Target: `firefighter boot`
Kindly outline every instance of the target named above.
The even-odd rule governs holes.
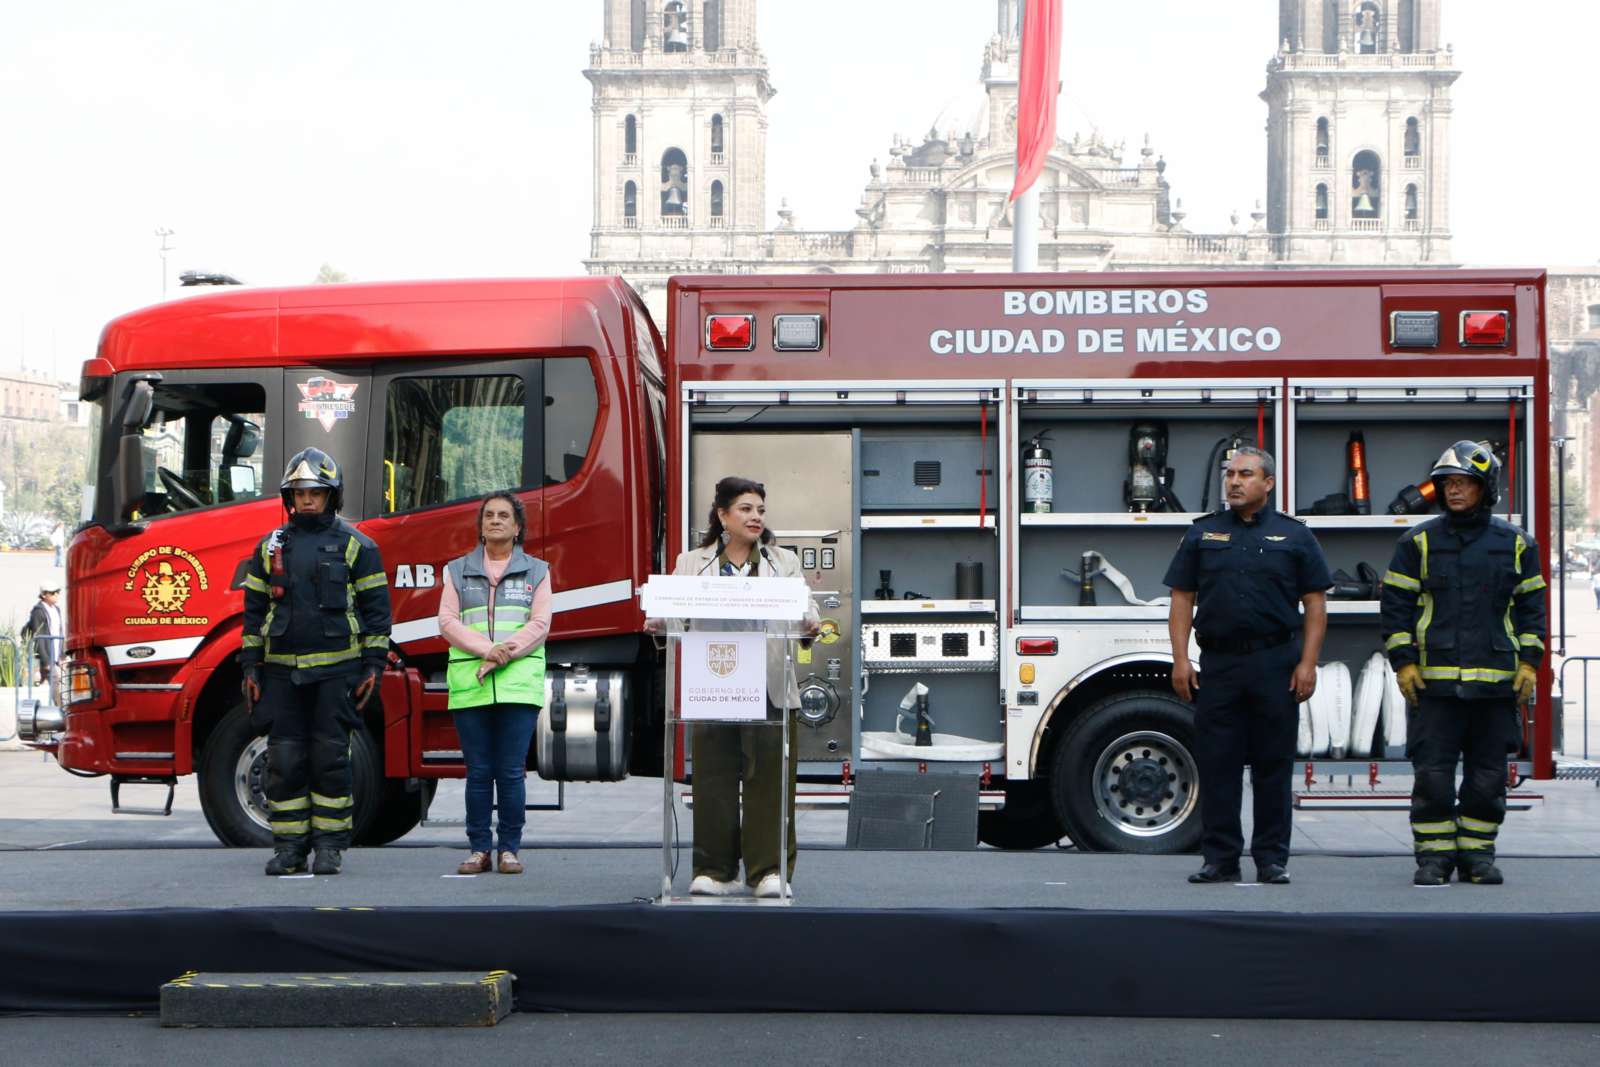
[[[312,868],[313,875],[337,875],[341,872],[342,860],[342,853],[339,849],[318,847],[315,852]]]
[[[1454,865],[1451,861],[1437,858],[1419,859],[1413,881],[1415,886],[1442,886],[1448,884]]]
[[[1458,868],[1458,881],[1484,885],[1499,885],[1504,883],[1503,873],[1490,859],[1480,857],[1473,861],[1462,862]]]
[[[264,873],[268,876],[284,876],[304,873],[306,869],[306,853],[290,848],[277,848],[273,856],[266,865]]]

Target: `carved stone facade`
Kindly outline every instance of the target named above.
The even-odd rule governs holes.
[[[1269,64],[1264,99],[1268,106],[1268,229],[1285,237],[1279,255],[1298,264],[1449,265],[1450,86],[1459,76],[1449,47],[1440,41],[1440,0],[1280,0],[1279,51]]]
[[[774,92],[756,34],[756,0],[604,0],[605,32],[585,72],[594,87],[594,223],[587,269],[629,278],[656,312],[664,309],[664,280],[674,273],[916,272],[1009,270],[1011,253],[1010,188],[1013,174],[1021,0],[996,0],[996,30],[983,48],[980,80],[936,115],[920,144],[893,139],[884,164],[873,163],[850,229],[804,230],[783,204],[776,229],[765,232],[767,104]],[[1165,163],[1147,142],[1137,149],[1080,132],[1058,141],[1040,178],[1040,270],[1134,270],[1190,266],[1235,267],[1448,265],[1449,86],[1458,75],[1439,43],[1439,0],[1282,0],[1279,27],[1285,42],[1268,66],[1268,204],[1223,233],[1191,233],[1164,177]]]

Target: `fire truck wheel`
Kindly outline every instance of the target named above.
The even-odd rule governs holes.
[[[1048,783],[1040,780],[1007,783],[1005,805],[999,811],[984,811],[979,814],[978,837],[981,842],[995,848],[1010,850],[1028,850],[1049,846],[1065,836],[1065,832],[1055,812]]]
[[[266,770],[266,738],[254,732],[242,703],[227,712],[209,737],[198,764],[198,784],[203,813],[214,834],[223,844],[234,847],[272,847],[264,793]],[[351,733],[351,762],[354,804],[354,839],[360,843],[376,812],[381,783],[378,774],[379,756],[369,731],[363,727]]]
[[[378,807],[364,834],[355,842],[362,846],[378,846],[390,843],[404,836],[418,824],[424,807],[432,802],[438,783],[436,779],[422,780],[409,789],[404,779],[385,778],[380,788]]]
[[[1171,695],[1152,690],[1120,693],[1089,706],[1069,728],[1056,750],[1050,777],[1056,812],[1081,849],[1146,853],[1181,853],[1197,849],[1201,833],[1198,772],[1193,755],[1194,720],[1191,708]]]

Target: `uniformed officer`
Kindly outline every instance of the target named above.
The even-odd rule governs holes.
[[[353,809],[349,737],[385,666],[391,621],[387,583],[377,545],[336,516],[342,504],[342,474],[332,456],[310,447],[290,458],[280,489],[291,522],[263,538],[250,558],[244,579],[244,630],[239,658],[254,725],[268,730],[266,793],[276,849],[264,872],[270,876],[304,871],[308,852],[315,846],[313,874],[338,874],[351,838]]]
[[[1254,825],[1251,848],[1259,882],[1287,885],[1292,801],[1292,769],[1298,730],[1298,706],[1315,689],[1317,660],[1326,631],[1326,590],[1333,582],[1318,542],[1301,521],[1277,512],[1269,501],[1275,487],[1275,463],[1269,452],[1245,446],[1229,461],[1224,480],[1228,508],[1198,518],[1186,533],[1163,581],[1173,590],[1168,622],[1173,654],[1172,686],[1177,695],[1196,704],[1196,760],[1200,775],[1203,867],[1188,879],[1197,884],[1239,881],[1243,842],[1240,813],[1243,766],[1249,762],[1254,799]],[[1195,628],[1205,671],[1198,675],[1188,655],[1191,626]]]
[[[1506,811],[1507,755],[1521,746],[1521,719],[1517,709],[1532,698],[1545,649],[1546,623],[1540,550],[1528,533],[1490,513],[1498,498],[1500,462],[1485,444],[1460,440],[1443,454],[1430,475],[1446,511],[1403,534],[1383,583],[1380,619],[1388,653],[1408,703],[1407,754],[1414,766],[1411,820],[1419,885],[1444,885],[1454,870],[1462,882],[1501,884],[1504,877],[1494,862],[1496,837]],[[1465,770],[1458,797],[1454,789],[1458,759]]]

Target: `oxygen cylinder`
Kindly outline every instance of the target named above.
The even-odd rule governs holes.
[[[1048,513],[1052,511],[1053,495],[1053,468],[1052,453],[1044,447],[1043,440],[1048,434],[1043,432],[1031,438],[1026,444],[1023,451],[1024,484],[1023,489],[1024,513]]]

